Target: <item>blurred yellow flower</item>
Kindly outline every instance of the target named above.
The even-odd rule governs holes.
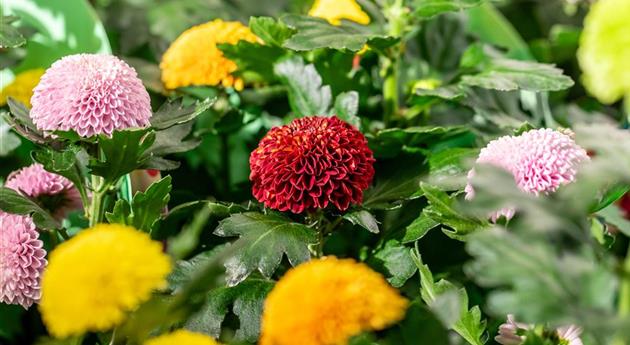
[[[46,70],[38,68],[25,71],[18,74],[13,81],[4,87],[0,92],[0,106],[6,105],[9,97],[11,97],[21,102],[30,107],[30,100],[33,94],[33,90]]]
[[[127,226],[112,224],[100,224],[81,232],[73,238],[57,247],[50,255],[48,267],[43,276],[40,309],[45,324],[52,335],[59,338],[84,333],[88,331],[102,331],[110,329],[122,322],[125,317],[125,313],[136,308],[139,304],[149,299],[153,290],[166,287],[166,275],[170,272],[171,264],[169,257],[163,253],[161,243],[151,240],[149,235]]]
[[[441,80],[433,78],[429,78],[427,79],[423,79],[419,80],[414,83],[413,88],[415,90],[421,89],[428,90],[433,90],[440,86],[441,84]]]
[[[213,21],[193,27],[185,31],[172,43],[163,56],[160,65],[162,81],[167,89],[197,85],[206,85],[215,86],[220,84],[225,87],[233,87],[238,90],[243,89],[243,81],[231,74],[237,70],[237,65],[225,57],[217,45],[225,43],[230,44],[235,44],[242,40],[256,43],[259,39],[245,26],[239,22],[225,22],[218,19]]]
[[[588,91],[602,102],[609,104],[618,100],[624,96],[630,96],[630,0],[600,0],[593,4],[585,20],[578,53],[578,59],[583,72],[583,82]]]
[[[315,0],[315,2],[310,10],[308,14],[311,16],[326,19],[331,25],[340,25],[342,19],[353,21],[360,24],[366,25],[370,23],[370,18],[368,14],[364,12],[356,0]]]
[[[390,286],[382,276],[363,264],[350,259],[338,259],[332,256],[308,262],[288,271],[276,285],[267,298],[264,307],[260,345],[345,345],[349,338],[362,332],[383,329],[403,318],[408,304],[407,300],[400,296],[397,290]]]
[[[210,337],[203,334],[191,332],[186,330],[178,330],[171,333],[159,336],[151,339],[145,342],[144,345],[218,345],[220,344]]]

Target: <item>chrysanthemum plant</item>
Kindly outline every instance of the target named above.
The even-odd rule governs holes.
[[[625,254],[630,234],[629,218],[630,152],[629,116],[619,104],[595,108],[608,114],[606,124],[583,125],[573,117],[584,116],[569,92],[576,82],[554,64],[535,62],[537,57],[495,6],[480,0],[316,1],[309,12],[250,18],[248,24],[217,19],[169,33],[170,24],[147,27],[165,49],[148,62],[136,57],[125,61],[109,55],[72,55],[55,62],[43,75],[28,105],[9,97],[4,120],[32,145],[32,165],[10,174],[0,192],[0,259],[0,302],[27,307],[47,327],[40,344],[180,344],[345,345],[488,344],[571,345],[594,344],[630,345],[630,254]],[[600,0],[601,6],[588,21],[579,55],[589,91],[608,104],[630,94],[623,59],[611,61],[603,31],[615,37],[629,37],[621,14],[606,22],[606,5],[628,15],[624,0]],[[25,39],[6,22],[1,47],[16,47]],[[166,20],[177,7],[156,8],[149,18]],[[134,176],[145,176],[148,169],[154,177],[140,184]]]

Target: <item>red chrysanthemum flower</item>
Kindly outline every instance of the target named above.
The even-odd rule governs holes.
[[[361,204],[363,197],[363,192],[371,183],[374,173],[373,164],[375,160],[363,134],[349,124],[335,117],[314,116],[294,120],[289,125],[272,128],[260,142],[258,148],[251,153],[250,160],[251,173],[250,178],[253,184],[253,193],[256,198],[270,208],[282,211],[290,211],[294,213],[326,208],[331,204],[341,211],[345,210],[352,204]]]

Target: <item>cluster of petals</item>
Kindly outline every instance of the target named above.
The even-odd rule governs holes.
[[[630,97],[630,68],[627,67],[630,60],[630,41],[628,31],[628,24],[630,20],[630,1],[624,0],[599,0],[593,3],[584,22],[584,28],[580,37],[580,44],[577,56],[583,72],[583,82],[588,91],[602,102],[610,104],[625,96]]]
[[[158,336],[159,337],[152,338],[144,342],[144,345],[220,345],[214,339],[206,335],[198,333],[192,332],[182,329],[170,333]]]
[[[522,345],[526,340],[526,336],[522,335],[533,328],[533,326],[528,324],[517,322],[512,314],[507,316],[507,321],[499,326],[498,334],[495,338],[496,342],[502,345]],[[582,333],[582,328],[573,325],[559,327],[555,331],[556,335],[560,341],[560,344],[571,345],[584,345],[580,337]]]
[[[9,84],[4,87],[0,92],[0,106],[6,105],[9,97],[10,97],[30,107],[30,100],[33,94],[33,90],[39,82],[39,81],[45,70],[39,68],[37,69],[33,69],[22,72],[16,75],[15,79]]]
[[[149,95],[134,69],[115,56],[95,54],[78,54],[66,56],[55,62],[48,68],[35,89],[31,101],[32,107],[30,115],[37,128],[47,133],[55,131],[74,131],[83,137],[90,137],[101,134],[111,136],[113,131],[148,126],[152,114]]]
[[[166,287],[166,277],[171,268],[170,258],[162,252],[162,243],[151,240],[148,234],[127,226],[115,224],[99,224],[92,228],[81,231],[78,235],[56,247],[50,254],[48,267],[41,282],[42,294],[40,309],[44,323],[51,334],[58,338],[82,334],[89,331],[106,331],[121,323],[125,318],[128,311],[134,310],[143,302],[149,299],[153,291]]]
[[[46,252],[43,248],[43,243],[39,238],[39,234],[30,217],[5,213],[0,211],[0,302],[10,304],[18,304],[27,308],[40,299],[40,279],[47,262],[45,258]]]
[[[370,185],[374,175],[373,164],[375,160],[364,135],[352,126],[336,117],[315,116],[295,119],[288,125],[272,128],[260,142],[258,148],[253,151],[250,157],[251,179],[253,186],[253,195],[269,208],[296,213],[326,208],[331,205],[342,211],[346,210],[350,205],[362,203],[364,190]]]
[[[237,69],[237,64],[224,56],[218,45],[223,44],[236,44],[242,40],[254,43],[258,41],[257,37],[245,26],[239,22],[228,22],[218,19],[207,23],[195,26],[183,32],[170,46],[163,56],[160,65],[162,82],[168,90],[188,86],[202,85],[232,87],[238,90],[243,89],[243,80],[232,75]]]
[[[260,345],[315,345],[346,344],[351,337],[364,332],[382,330],[400,320],[404,317],[408,303],[383,277],[362,263],[358,263],[351,259],[338,259],[333,256],[310,261],[288,271],[275,286],[266,299],[263,313]]]
[[[316,0],[308,13],[311,16],[326,19],[331,25],[340,25],[342,20],[347,20],[366,25],[370,23],[370,18],[368,14],[364,12],[359,4],[356,0]]]
[[[586,151],[574,142],[570,134],[550,129],[535,129],[524,133],[519,136],[505,136],[492,141],[481,151],[477,160],[477,164],[490,164],[506,170],[512,174],[518,187],[525,192],[537,195],[555,192],[560,186],[565,185],[574,181],[578,171],[579,165],[589,159]],[[510,218],[514,215],[514,208],[505,208],[491,215],[491,219],[495,222],[498,217],[503,216]],[[466,198],[470,200],[474,197],[474,189],[470,183],[476,172],[471,170],[468,175],[469,183],[466,187]]]
[[[68,212],[82,208],[82,202],[79,192],[72,182],[65,177],[46,171],[41,164],[36,163],[11,173],[8,177],[5,187],[12,189],[23,195],[36,200],[40,205],[48,210],[58,219],[62,219],[66,216]]]

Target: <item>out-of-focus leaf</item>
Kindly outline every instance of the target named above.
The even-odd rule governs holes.
[[[34,201],[19,194],[14,190],[4,187],[0,187],[0,210],[12,214],[27,215],[31,215],[34,223],[39,229],[46,230],[54,230],[60,228],[60,224],[50,214]]]
[[[287,39],[289,39],[295,32],[295,30],[290,28],[280,21],[270,17],[251,17],[249,20],[249,26],[253,33],[265,42],[266,44],[281,47]]]
[[[239,72],[253,72],[258,74],[264,80],[268,82],[275,80],[274,70],[274,66],[280,59],[286,55],[286,50],[279,47],[259,44],[242,40],[235,44],[221,44],[218,46],[225,56],[237,64]]]
[[[181,98],[171,102],[169,101],[165,102],[153,115],[150,120],[152,127],[158,129],[165,129],[178,124],[182,124],[192,120],[210,108],[216,100],[216,98],[209,98],[188,106],[183,105],[183,101]]]
[[[19,19],[14,16],[2,16],[0,19],[0,48],[15,48],[21,46],[26,43],[26,40],[18,30],[10,24]]]
[[[162,94],[166,94],[167,92],[162,82],[161,77],[161,72],[159,67],[156,63],[149,62],[143,59],[132,57],[124,57],[124,59],[129,65],[135,69],[139,77],[142,81],[145,87],[149,90],[158,93]]]
[[[446,12],[458,11],[463,10],[477,6],[481,4],[484,0],[415,0],[413,4],[414,10],[414,14],[418,16],[428,18]]]
[[[467,127],[459,126],[446,127],[434,126],[417,126],[419,127],[395,128],[384,129],[378,132],[373,136],[367,136],[370,141],[370,146],[374,151],[376,156],[384,156],[388,157],[397,155],[401,151],[415,153],[429,154],[432,149],[453,139],[458,138],[462,138],[464,142],[474,142],[474,136]]]
[[[238,236],[241,238],[236,243],[242,247],[236,255],[228,260],[225,264],[227,271],[227,282],[230,287],[238,284],[249,276],[255,269],[269,279],[281,262],[283,256],[285,253],[291,265],[295,266],[310,259],[310,254],[308,246],[317,242],[317,236],[313,229],[305,225],[293,222],[289,219],[278,215],[268,215],[252,212],[235,214],[220,222],[214,233],[224,237]]]
[[[0,115],[0,157],[7,156],[21,144],[19,137],[10,131],[11,126],[6,123],[4,119],[8,114],[4,113]]]
[[[630,185],[624,184],[619,184],[608,189],[591,209],[591,212],[597,212],[607,207],[618,200],[622,197],[627,193],[630,192]]]
[[[436,317],[435,313],[431,310],[418,298],[409,305],[405,318],[399,323],[391,327],[386,334],[387,344],[406,345],[431,344],[451,344],[449,333],[440,320]],[[361,343],[367,345],[372,345],[377,344],[372,342]]]
[[[359,117],[357,116],[359,104],[359,94],[355,91],[349,91],[351,92],[340,93],[336,98],[333,110],[335,115],[346,122],[352,125],[358,129],[361,129],[361,122]]]
[[[388,37],[368,31],[368,29],[357,26],[351,26],[344,24],[337,26],[333,26],[323,19],[314,17],[289,14],[282,17],[281,21],[290,27],[296,29],[297,32],[284,43],[284,47],[294,50],[301,51],[312,50],[320,48],[328,48],[340,50],[359,51],[372,40],[379,40],[379,44],[382,44],[382,39]]]
[[[294,57],[277,63],[274,67],[275,73],[288,88],[289,96],[289,101],[294,112],[299,117],[326,114],[331,104],[332,98],[330,86],[322,85],[322,79],[312,64],[306,65],[302,59],[298,57]]]
[[[145,192],[139,192],[134,195],[131,204],[127,201],[123,199],[119,199],[116,203],[112,212],[105,214],[109,222],[123,224],[132,226],[137,229],[150,233],[170,200],[170,192],[172,188],[170,176],[166,176],[160,180],[151,184]]]
[[[232,312],[239,318],[239,327],[236,331],[234,340],[241,341],[255,342],[259,338],[260,330],[260,324],[264,300],[266,296],[275,284],[271,281],[259,279],[248,279],[235,286],[220,288],[212,291],[208,294],[205,306],[198,312],[191,316],[184,326],[185,328],[194,332],[199,332],[207,334],[215,338],[219,338],[221,331],[221,326],[228,312]]]
[[[430,155],[429,159],[430,175],[432,183],[439,184],[443,189],[447,183],[452,190],[455,190],[463,188],[463,183],[456,183],[455,178],[458,177],[462,177],[468,172],[470,168],[467,164],[472,162],[477,156],[479,152],[478,149],[466,148],[449,148]]]
[[[404,285],[406,281],[414,275],[417,269],[411,256],[409,249],[396,240],[388,240],[382,248],[378,249],[368,263],[384,274],[392,286],[399,288]]]
[[[630,220],[627,220],[621,210],[618,206],[613,204],[597,212],[597,215],[604,217],[605,220],[616,227],[624,234],[627,236],[630,236]]]
[[[150,157],[144,154],[151,146],[155,139],[155,133],[147,131],[146,129],[136,130],[114,131],[111,138],[104,135],[99,135],[99,146],[104,156],[97,158],[91,158],[88,168],[90,168],[92,174],[103,177],[108,181],[113,183],[126,174],[141,167]]]
[[[414,157],[410,157],[404,158],[402,157],[394,163],[386,165],[383,169],[377,170],[377,174],[374,185],[364,192],[363,208],[373,210],[377,209],[384,210],[399,208],[404,201],[418,198],[421,196],[419,183],[424,173],[422,163]]]
[[[379,233],[378,223],[374,216],[369,212],[365,210],[358,210],[343,214],[343,218],[347,220],[354,225],[358,225],[362,227],[370,232],[375,233]]]

